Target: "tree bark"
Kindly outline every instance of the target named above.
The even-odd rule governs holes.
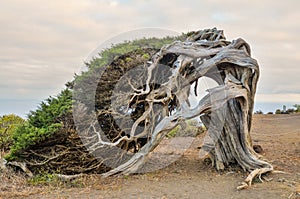
[[[259,67],[257,61],[251,57],[250,46],[242,39],[236,39],[231,42],[226,40],[223,32],[214,28],[195,32],[184,42],[175,42],[160,49],[143,68],[139,78],[135,82],[129,77],[123,79],[121,85],[127,85],[128,89],[119,88],[119,91],[127,90],[116,95],[114,107],[108,111],[122,124],[126,123],[126,114],[119,111],[124,109],[141,110],[130,114],[134,120],[127,134],[120,134],[107,142],[103,141],[99,132],[98,139],[91,145],[94,151],[100,149],[103,145],[118,146],[122,143],[129,143],[145,137],[147,141],[141,148],[137,149],[135,154],[114,169],[102,175],[105,177],[116,174],[127,174],[136,172],[143,166],[149,154],[158,145],[168,132],[177,126],[183,120],[200,117],[202,121],[208,130],[202,149],[211,159],[213,164],[217,170],[223,170],[230,164],[237,164],[244,170],[250,173],[244,183],[237,189],[245,188],[250,185],[254,177],[273,170],[273,166],[263,160],[253,149],[250,133],[254,100],[259,73]],[[203,77],[207,77],[216,81],[218,86],[208,90],[208,94],[202,99],[195,108],[190,108],[189,97],[191,85]],[[157,111],[156,105],[165,107]],[[93,126],[94,133],[99,131]],[[136,86],[142,81],[142,87]],[[155,82],[161,82],[158,87]]]
[[[140,171],[150,154],[160,143],[169,132],[183,121],[199,117],[208,130],[199,155],[209,156],[214,167],[218,170],[223,170],[231,164],[237,164],[245,171],[250,173],[238,189],[246,188],[251,185],[253,178],[267,172],[272,171],[273,167],[254,151],[250,135],[254,100],[259,74],[259,67],[257,61],[251,57],[250,46],[242,39],[227,41],[222,31],[214,28],[194,32],[184,41],[177,41],[163,47],[158,51],[152,48],[136,50],[116,58],[106,67],[91,69],[84,78],[74,83],[73,97],[74,101],[73,115],[69,114],[63,118],[64,127],[51,138],[22,152],[25,163],[13,162],[6,164],[19,167],[30,175],[29,169],[44,171],[58,171],[67,175],[57,175],[61,178],[66,180],[75,178],[89,172],[100,173],[105,177],[116,174],[128,174]],[[198,81],[205,76],[212,79],[219,85],[208,90],[208,94],[201,99],[195,107],[191,107],[189,100],[191,89],[197,95]],[[151,55],[151,60],[146,59],[144,54]]]

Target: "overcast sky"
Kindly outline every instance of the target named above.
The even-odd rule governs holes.
[[[112,1],[98,0],[77,0],[63,1],[23,0],[17,1],[12,0],[8,1],[1,1],[0,6],[0,95],[0,115],[11,112],[23,115],[33,109],[39,101],[59,92],[67,81],[72,79],[75,72],[79,73],[82,64],[91,51],[106,40],[121,33],[136,29],[153,27],[172,30],[176,32],[184,32],[215,27],[223,29],[228,40],[232,40],[242,36],[251,46],[254,58],[258,60],[261,70],[261,76],[259,82],[257,98],[257,102],[283,102],[300,103],[300,21],[300,0],[255,0],[249,1],[235,0],[199,0],[169,1],[155,0],[151,1],[141,0],[116,0]]]

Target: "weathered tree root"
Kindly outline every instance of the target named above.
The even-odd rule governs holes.
[[[263,182],[262,177],[261,179],[261,175],[265,173],[270,172],[274,169],[273,168],[271,165],[271,168],[262,168],[253,170],[241,184],[241,185],[237,187],[237,190],[240,190],[248,188],[252,185],[252,182],[255,177],[258,177],[261,182]]]

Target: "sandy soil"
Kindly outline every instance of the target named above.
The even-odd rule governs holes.
[[[294,115],[254,115],[252,134],[253,143],[260,145],[263,149],[262,155],[272,164],[276,170],[280,170],[286,172],[285,174],[267,174],[266,177],[271,181],[262,183],[256,181],[251,188],[245,190],[237,191],[236,187],[244,180],[247,175],[236,168],[230,168],[222,173],[215,171],[211,166],[208,161],[204,161],[199,158],[199,151],[204,135],[194,138],[177,138],[165,141],[160,147],[156,154],[154,154],[152,163],[156,161],[155,155],[162,155],[161,165],[170,159],[166,157],[172,157],[178,160],[162,169],[147,173],[122,177],[111,177],[104,179],[97,176],[86,176],[82,188],[50,187],[31,187],[31,191],[26,194],[17,194],[1,195],[4,198],[9,195],[13,197],[20,195],[19,198],[108,198],[206,198],[220,198],[224,199],[235,198],[300,198],[300,114]],[[180,143],[187,143],[191,141],[191,146],[186,150],[182,150]],[[167,147],[170,142],[175,142],[177,146]]]

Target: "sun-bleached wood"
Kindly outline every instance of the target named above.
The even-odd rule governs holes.
[[[156,54],[152,58],[147,67],[147,80],[153,78],[153,70],[163,64],[169,66],[172,74],[159,88],[151,89],[150,81],[146,81],[145,89],[134,88],[129,104],[138,96],[142,95],[146,96],[144,100],[146,104],[144,113],[135,121],[130,132],[130,136],[125,140],[135,140],[142,135],[136,133],[137,126],[148,118],[148,122],[153,126],[152,130],[145,132],[149,137],[148,141],[129,161],[102,175],[105,177],[116,174],[128,174],[136,172],[145,162],[149,153],[154,150],[168,132],[178,125],[181,121],[197,117],[200,117],[202,121],[208,130],[207,134],[207,138],[202,147],[209,157],[217,170],[222,170],[232,163],[238,164],[242,169],[250,173],[243,185],[239,186],[238,189],[246,188],[251,185],[253,178],[262,174],[273,170],[272,165],[265,161],[253,150],[250,133],[254,100],[259,73],[259,67],[257,61],[251,57],[250,46],[242,39],[237,39],[230,42],[225,39],[223,32],[214,28],[195,32],[184,42],[178,41],[164,47]],[[210,89],[208,95],[201,99],[195,108],[191,108],[188,99],[189,91],[191,84],[198,81],[201,77],[208,77],[214,80],[218,83],[217,87]],[[154,122],[152,114],[154,105],[158,103],[164,104],[166,112],[162,113],[163,117],[158,123]],[[168,113],[168,106],[173,99],[176,95],[176,109]],[[165,57],[174,57],[166,64]]]

